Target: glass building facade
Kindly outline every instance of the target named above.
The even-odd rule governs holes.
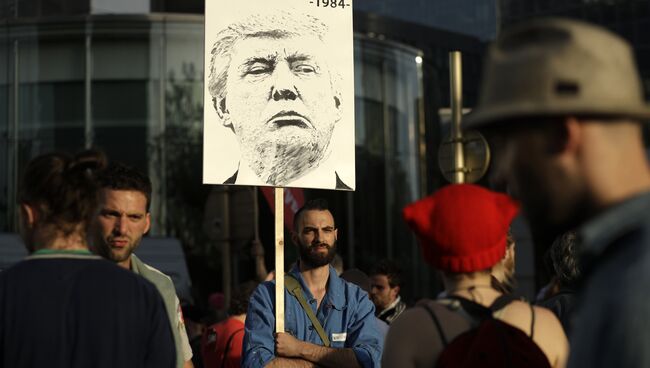
[[[0,117],[0,184],[0,231],[9,232],[17,230],[16,205],[17,179],[31,157],[55,150],[74,152],[86,147],[98,147],[107,153],[110,159],[126,162],[148,173],[153,183],[151,236],[174,236],[183,242],[193,281],[203,295],[220,288],[221,247],[218,227],[224,211],[229,212],[234,284],[252,277],[252,265],[247,248],[254,234],[251,218],[259,212],[258,226],[263,243],[272,250],[273,232],[272,214],[260,194],[256,203],[250,188],[230,188],[225,208],[222,199],[225,187],[201,185],[203,105],[203,4],[195,1],[76,1],[0,0]],[[449,106],[448,51],[459,49],[464,52],[466,102],[471,105],[475,101],[484,41],[495,34],[494,14],[481,1],[464,4],[482,23],[473,28],[463,26],[464,18],[452,26],[425,20],[424,11],[454,22],[427,2],[412,0],[414,8],[390,15],[397,3],[360,1],[355,15],[356,193],[306,190],[306,198],[325,197],[331,203],[340,231],[340,251],[347,267],[357,267],[367,272],[381,258],[395,259],[404,267],[404,294],[407,299],[436,295],[438,288],[435,273],[423,263],[415,240],[401,219],[401,208],[444,184],[437,168],[437,147],[442,138],[439,110]],[[267,265],[271,265],[273,251],[267,251]],[[293,248],[287,245],[290,265]],[[459,3],[455,12],[463,12]]]

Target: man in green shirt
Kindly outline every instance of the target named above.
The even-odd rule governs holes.
[[[162,296],[172,328],[177,354],[177,368],[184,368],[193,367],[191,359],[192,353],[185,328],[179,301],[171,278],[163,273],[139,260],[133,253],[139,244],[143,236],[150,228],[150,215],[149,211],[151,194],[151,183],[148,177],[135,169],[119,163],[112,163],[99,175],[100,191],[100,199],[99,212],[93,224],[94,249],[101,256],[114,262],[120,266],[136,273],[153,283]]]

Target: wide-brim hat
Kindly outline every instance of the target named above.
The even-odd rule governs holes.
[[[650,119],[650,107],[644,101],[641,81],[630,45],[620,37],[603,28],[579,21],[557,18],[547,18],[531,21],[505,31],[490,48],[485,64],[478,106],[464,118],[463,129],[473,129],[520,117],[578,115],[628,118],[636,120]]]
[[[441,270],[454,273],[469,273],[489,269],[503,258],[506,250],[508,229],[519,209],[519,205],[507,195],[494,192],[480,186],[469,184],[454,184],[442,188],[432,195],[409,205],[403,209],[403,217],[416,234],[425,260],[433,266]]]

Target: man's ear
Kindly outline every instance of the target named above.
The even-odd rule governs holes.
[[[148,211],[145,217],[146,224],[145,229],[143,233],[144,234],[146,234],[150,229],[151,222],[150,218],[150,214]]]
[[[582,125],[579,120],[574,117],[566,117],[555,123],[549,124],[545,131],[546,146],[548,153],[555,155],[574,154],[579,150],[582,140]]]
[[[33,228],[35,224],[38,219],[37,210],[36,212],[35,208],[30,205],[25,203],[21,203],[20,208],[21,216],[23,216],[24,222],[29,228]]]
[[[335,109],[334,121],[337,122],[341,119],[342,115],[341,99],[341,95],[339,93],[335,93],[334,98],[333,96]]]
[[[291,231],[291,238],[294,245],[299,245],[299,240],[298,235],[295,231]]]
[[[577,118],[573,117],[568,117],[564,120],[563,124],[565,132],[564,133],[564,148],[565,152],[574,153],[578,151],[582,142],[582,133],[583,126]]]
[[[228,111],[226,107],[226,97],[213,97],[212,102],[213,100],[213,105],[219,117],[222,121],[222,124],[227,127],[231,127],[233,125],[230,121],[230,116]]]
[[[394,298],[396,299],[400,292],[400,286],[395,286],[392,290],[394,293]]]

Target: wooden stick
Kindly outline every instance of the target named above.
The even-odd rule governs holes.
[[[284,192],[283,188],[275,188],[275,275],[275,310],[276,332],[285,332],[285,326],[284,279]]]

